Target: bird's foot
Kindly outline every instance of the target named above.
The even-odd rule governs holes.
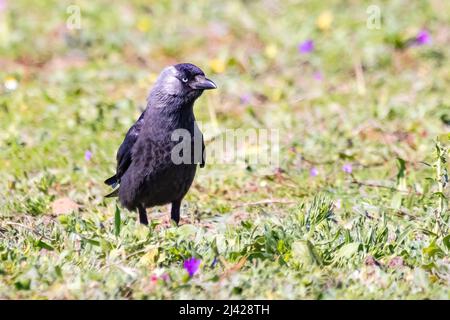
[[[146,211],[144,207],[139,207],[139,222],[144,225],[148,225],[148,220]]]

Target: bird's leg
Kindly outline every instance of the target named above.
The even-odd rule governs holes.
[[[179,200],[173,201],[171,207],[171,219],[178,225],[180,218],[180,211],[181,199]]]
[[[141,206],[138,206],[139,217],[139,221],[141,224],[148,225],[148,220],[146,211],[144,206],[140,205]]]

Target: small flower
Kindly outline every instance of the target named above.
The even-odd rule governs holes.
[[[190,277],[194,277],[192,276],[197,272],[201,262],[201,260],[192,257],[184,261],[184,267],[188,273]]]
[[[276,45],[274,44],[269,44],[269,45],[265,47],[265,52],[264,52],[266,56],[270,59],[274,59],[277,55],[278,53],[278,49]]]
[[[213,59],[209,61],[209,65],[211,69],[214,73],[223,73],[225,70],[226,66],[225,62],[221,59],[220,59],[216,58],[218,59]]]
[[[19,84],[17,80],[13,77],[11,76],[9,76],[5,78],[4,82],[4,86],[7,90],[12,91],[16,90],[17,89]]]
[[[323,76],[321,72],[320,71],[316,71],[313,76],[315,80],[320,81],[322,81],[323,80]]]
[[[333,16],[331,12],[330,11],[326,11],[322,13],[321,13],[317,19],[316,22],[317,27],[321,30],[324,31],[329,30],[333,21]]]
[[[90,161],[92,157],[92,152],[89,150],[86,151],[84,156],[86,161]]]
[[[347,163],[343,165],[342,168],[342,169],[345,173],[350,174],[352,173],[352,165],[348,163]]]
[[[342,203],[341,199],[337,199],[334,204],[335,208],[337,209],[341,209],[342,205]]]
[[[164,282],[168,282],[170,279],[170,278],[169,274],[165,273],[164,272],[161,276],[161,278]]]
[[[431,36],[429,32],[425,29],[422,29],[416,36],[414,40],[414,43],[417,45],[426,45],[431,43]]]
[[[151,29],[152,25],[152,24],[151,20],[147,17],[143,17],[139,19],[136,26],[138,30],[144,33],[149,31]]]
[[[309,39],[300,44],[298,47],[299,52],[303,54],[312,53],[310,52],[314,51],[314,44],[313,40]]]
[[[310,176],[312,177],[316,177],[319,173],[317,168],[316,167],[312,167],[310,170]]]
[[[240,96],[240,100],[242,104],[249,104],[251,100],[251,95],[249,94],[244,94]]]
[[[6,9],[7,5],[7,0],[0,0],[0,12],[4,11]]]
[[[158,280],[158,276],[154,274],[153,274],[150,279],[151,281],[151,283],[156,283]]]

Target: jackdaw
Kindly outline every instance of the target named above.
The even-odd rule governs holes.
[[[180,206],[183,198],[193,182],[198,162],[202,168],[205,164],[205,149],[203,137],[197,125],[193,111],[194,102],[200,97],[204,90],[217,88],[214,82],[206,78],[204,72],[195,65],[188,63],[183,63],[165,68],[159,76],[147,99],[147,107],[136,122],[128,131],[117,153],[117,163],[116,174],[105,181],[107,185],[118,188],[106,197],[118,196],[122,206],[130,210],[138,210],[140,223],[148,225],[146,208],[171,203],[171,218],[178,224],[180,217]]]

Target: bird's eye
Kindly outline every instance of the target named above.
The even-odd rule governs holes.
[[[181,79],[183,80],[182,81],[185,83],[189,82],[188,81],[188,78],[186,77]]]

